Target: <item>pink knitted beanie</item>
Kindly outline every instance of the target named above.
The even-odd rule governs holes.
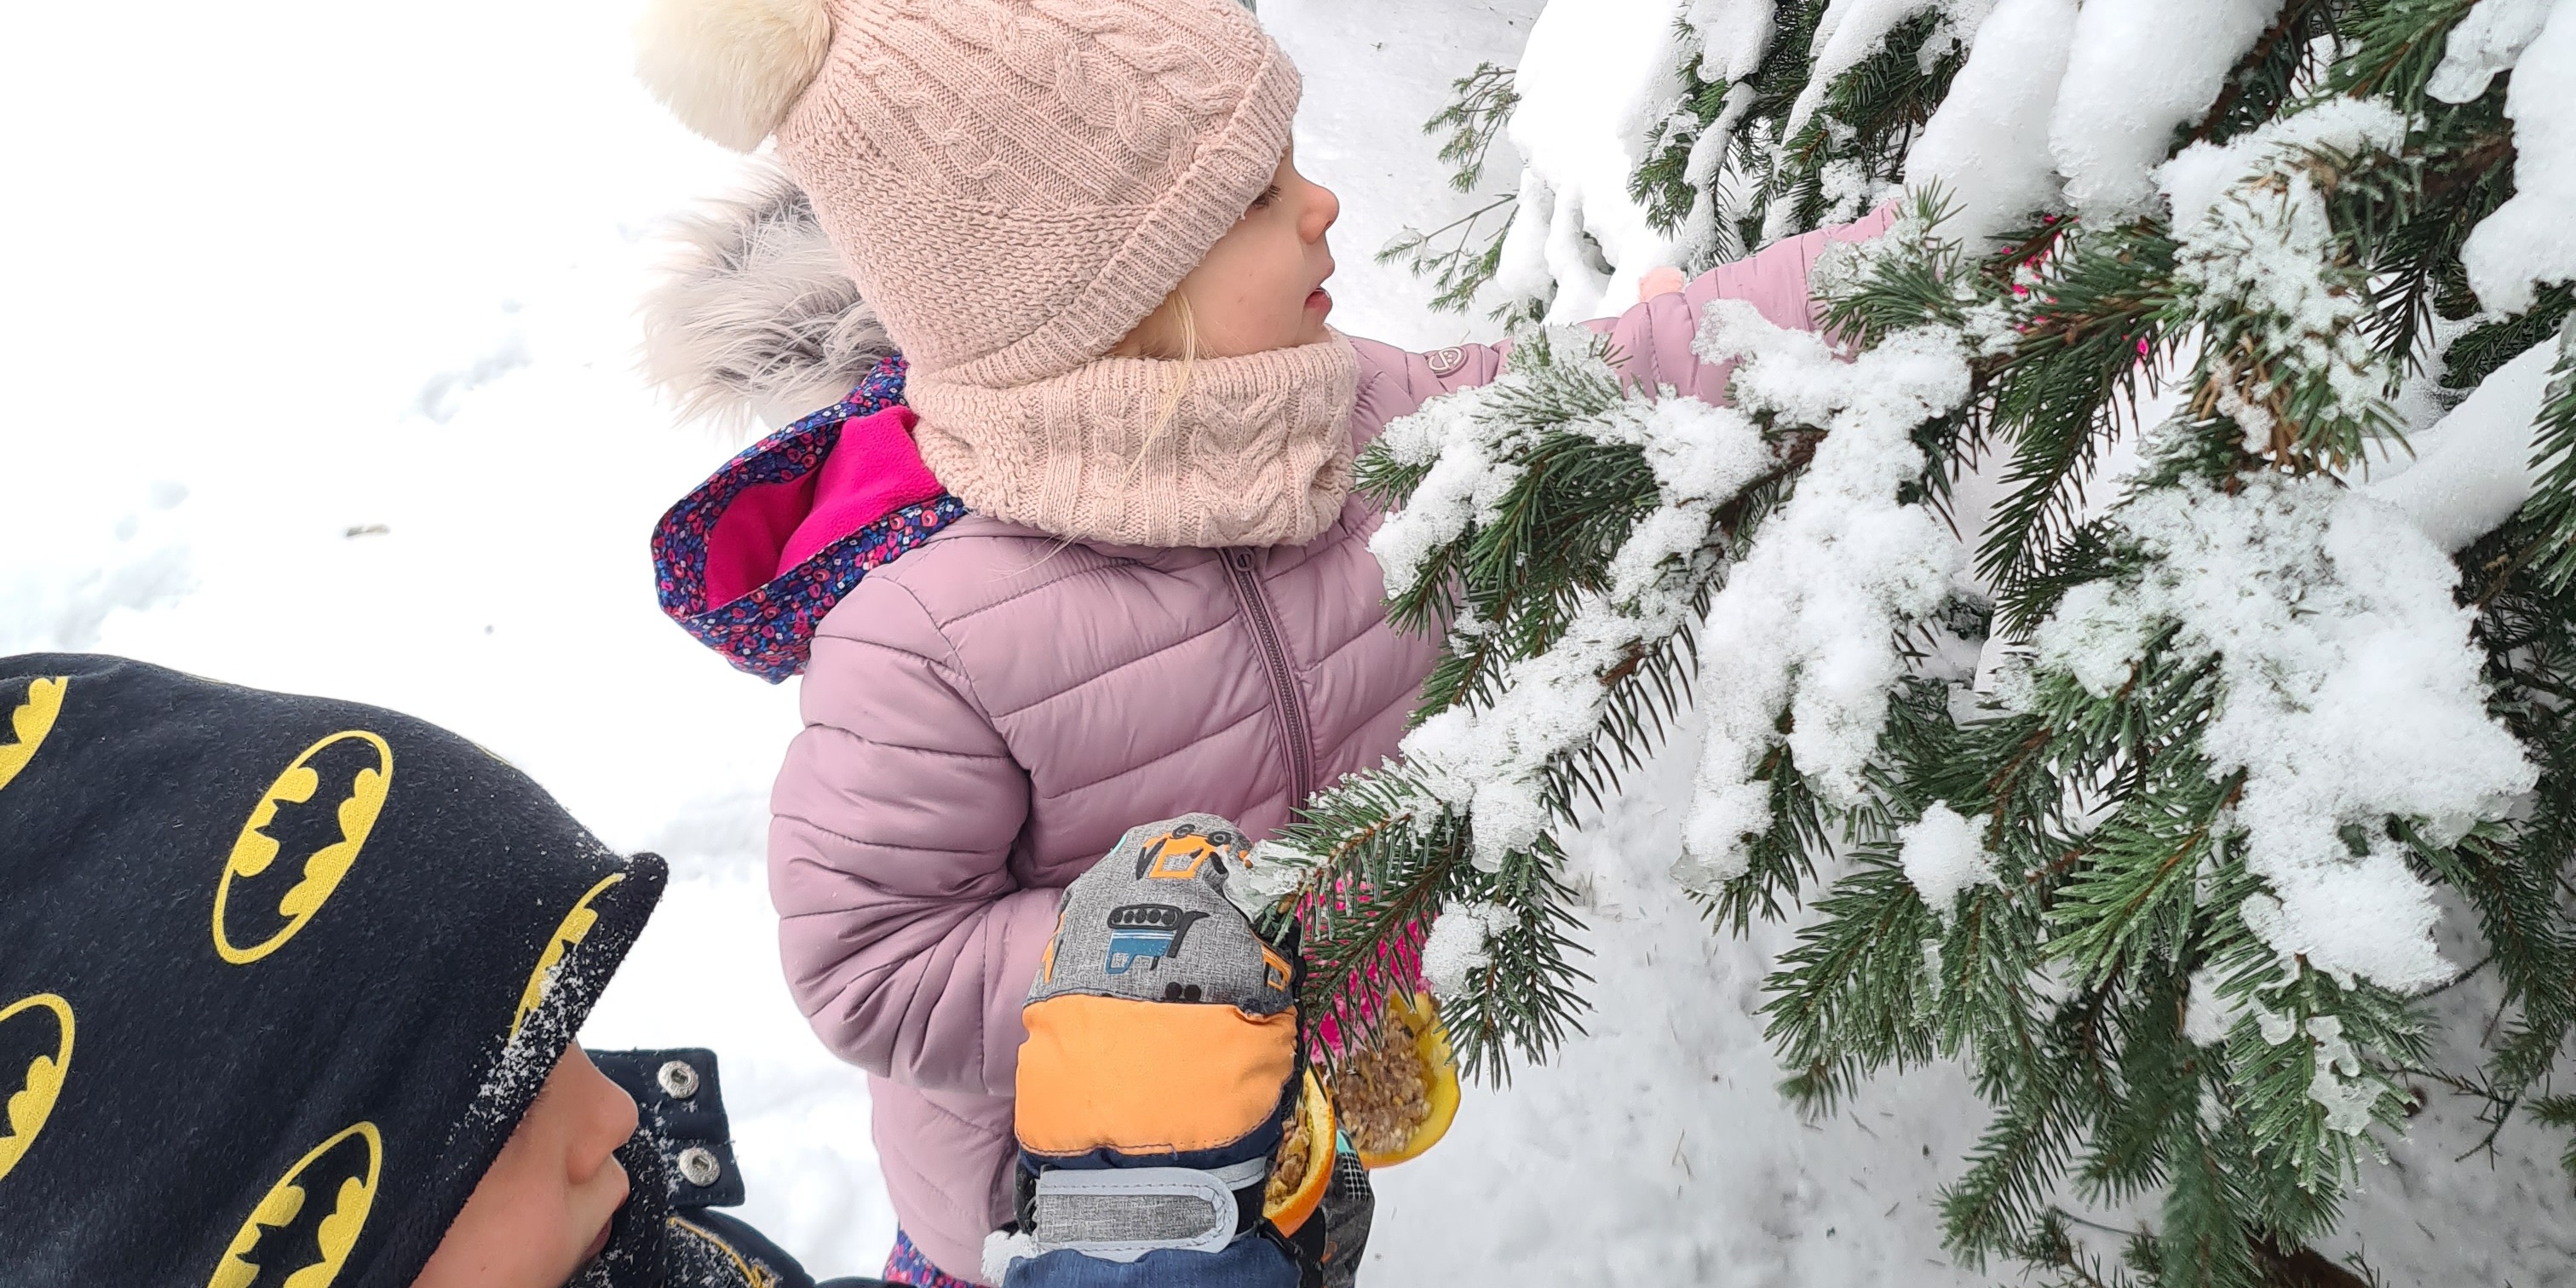
[[[770,136],[889,333],[922,376],[999,391],[1050,379],[1099,357],[1155,309],[1264,188],[1287,146],[1301,82],[1292,63],[1237,0],[653,0],[640,32],[642,77],[690,127],[745,151]]]

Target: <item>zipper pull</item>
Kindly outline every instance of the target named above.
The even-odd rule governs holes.
[[[1252,570],[1253,559],[1249,551],[1241,548],[1237,548],[1227,551],[1227,558],[1232,567],[1239,571],[1248,572]]]

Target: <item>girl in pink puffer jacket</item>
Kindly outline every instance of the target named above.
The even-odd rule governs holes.
[[[1503,355],[1482,345],[1422,355],[1344,337],[1326,326],[1335,196],[1298,173],[1288,151],[1300,80],[1287,58],[1236,0],[658,0],[645,25],[644,78],[693,129],[745,150],[767,139],[895,348],[853,394],[754,447],[674,509],[655,538],[666,610],[739,664],[778,680],[802,667],[804,730],[789,747],[774,793],[769,870],[789,985],[824,1042],[870,1074],[876,1144],[904,1235],[890,1278],[975,1280],[984,1237],[1011,1216],[1012,1085],[1025,1001],[1065,886],[1140,819],[1208,810],[1265,835],[1314,789],[1392,754],[1436,647],[1384,623],[1380,571],[1365,545],[1379,513],[1350,489],[1354,451],[1431,396],[1493,378]],[[1699,307],[1719,294],[1748,299],[1779,323],[1810,326],[1806,270],[1825,239],[1875,233],[1877,222],[1790,241],[1604,323],[1638,383],[1716,399],[1726,376],[1689,352]],[[749,235],[713,237],[717,277],[812,315],[814,295],[756,278],[793,254],[802,205],[762,206]],[[738,391],[772,394],[799,381],[760,352],[670,323],[666,351],[712,360]],[[689,306],[762,328],[761,310],[703,295]],[[840,340],[872,331],[843,317],[824,329]]]

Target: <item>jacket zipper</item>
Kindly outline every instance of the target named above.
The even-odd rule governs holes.
[[[1312,760],[1303,711],[1275,623],[1253,567],[1253,554],[1246,549],[1226,550],[1225,563],[1270,670],[1285,740],[1288,744],[1293,792],[1292,809],[1302,807],[1314,788]]]

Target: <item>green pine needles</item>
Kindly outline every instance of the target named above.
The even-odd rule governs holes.
[[[2172,142],[2203,162],[2161,213],[2092,222],[2058,209],[1969,245],[1936,190],[1913,193],[1887,237],[1835,253],[1814,277],[1842,351],[1719,305],[1699,337],[1704,357],[1738,361],[1729,408],[1624,388],[1600,339],[1524,328],[1505,377],[1396,424],[1360,461],[1360,485],[1397,508],[1377,543],[1396,624],[1443,640],[1403,758],[1319,793],[1260,866],[1308,937],[1310,1003],[1347,1031],[1371,1026],[1384,989],[1418,955],[1468,1070],[1497,1078],[1569,1040],[1588,985],[1560,838],[1695,711],[1706,733],[1677,873],[1724,931],[1797,916],[1763,1011],[1791,1100],[1818,1113],[1867,1094],[1871,1077],[1940,1060],[1965,1064],[1994,1118],[1941,1201],[1952,1255],[2017,1260],[2051,1284],[2172,1288],[2367,1281],[2305,1248],[2333,1230],[2358,1171],[2429,1093],[2477,1096],[2496,1132],[2576,1126],[2562,1074],[2576,1002],[2576,325],[2563,283],[2515,315],[2481,312],[2461,265],[2467,233],[2512,196],[2506,74],[2463,103],[2426,92],[2469,0],[2286,0],[2210,106]],[[1634,191],[1660,221],[1706,230],[1705,257],[1724,257],[1852,213],[1887,188],[1966,57],[1941,5],[1924,5],[1822,88],[1810,85],[1821,0],[1780,0],[1768,44],[1729,81],[1691,49],[1679,107],[1652,133]],[[2456,551],[2362,488],[2372,463],[2403,455],[2407,398],[2443,406],[2539,345],[2552,363],[2534,421],[2531,499]],[[2499,1000],[2479,1065],[2439,1064],[2430,999],[2472,975]],[[1507,73],[1462,80],[1452,160],[1473,169],[1509,107]],[[2086,1206],[2153,1214],[2107,1255],[2069,1211]],[[2003,487],[1989,515],[1953,515],[1952,482],[1979,467]],[[1455,306],[1480,284],[1474,258],[1426,262]],[[2432,937],[2446,906],[2475,928],[2470,958],[2446,957]]]
[[[1439,228],[1427,232],[1407,227],[1375,256],[1379,263],[1400,262],[1437,285],[1432,307],[1462,312],[1500,271],[1503,235],[1518,199],[1515,193],[1487,198],[1483,205]],[[1460,193],[1475,194],[1484,179],[1487,157],[1519,101],[1511,70],[1486,63],[1453,83],[1453,101],[1423,126],[1425,134],[1448,132],[1437,157],[1452,167],[1450,186]],[[1497,315],[1508,321],[1535,321],[1535,314],[1506,305]]]

